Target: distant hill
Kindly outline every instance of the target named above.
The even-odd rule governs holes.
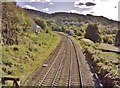
[[[39,11],[28,9],[24,9],[31,14],[33,18],[35,15],[36,15],[41,17],[45,19],[52,19],[64,21],[70,21],[71,19],[75,21],[87,23],[93,22],[97,22],[103,25],[107,26],[108,25],[112,27],[118,27],[118,24],[120,24],[120,22],[109,19],[102,16],[95,16],[88,14],[89,15],[85,15],[74,13],[59,12],[54,13],[50,14]]]
[[[119,21],[115,21],[104,17],[102,16],[95,16],[88,14],[89,15],[85,15],[74,13],[58,12],[50,14],[39,11],[27,9],[25,9],[26,13],[27,11],[33,19],[37,16],[38,17],[45,19],[47,21],[48,25],[50,25],[52,30],[66,32],[68,30],[73,30],[75,31],[75,35],[80,36],[85,36],[86,31],[88,24],[97,24],[98,29],[100,33],[101,38],[103,38],[100,40],[104,43],[113,44],[115,44],[115,36],[117,33],[119,29],[118,26],[119,28],[120,23]],[[94,37],[93,35],[92,37]]]

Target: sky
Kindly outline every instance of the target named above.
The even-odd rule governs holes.
[[[36,10],[48,13],[61,12],[69,12],[81,14],[87,15],[85,14],[90,14],[98,16],[102,16],[106,17],[110,19],[116,20],[118,21],[120,17],[118,17],[119,15],[118,16],[119,12],[120,4],[117,3],[120,1],[120,0],[15,0],[17,1],[17,5],[18,5],[23,8],[33,9]],[[91,2],[95,4],[94,6],[87,6],[84,4],[88,2]],[[79,3],[83,3],[83,5],[79,5]]]

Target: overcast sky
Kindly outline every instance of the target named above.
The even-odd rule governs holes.
[[[22,7],[41,11],[48,13],[59,12],[70,12],[82,14],[91,14],[99,16],[103,16],[109,18],[109,19],[118,20],[118,3],[120,0],[16,0],[18,5]],[[93,6],[86,6],[85,3],[87,2],[91,2],[97,4]],[[78,5],[79,3],[83,3],[85,5]]]

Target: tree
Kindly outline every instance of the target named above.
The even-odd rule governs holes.
[[[33,20],[35,20],[35,23],[43,29],[46,29],[47,27],[47,22],[46,24],[45,20],[44,20],[39,17],[37,17]]]
[[[118,30],[118,31],[115,38],[115,46],[119,47],[120,45],[120,30]]]
[[[94,42],[100,42],[101,40],[100,34],[98,30],[97,24],[89,24],[87,27],[86,31],[85,38],[92,40]]]

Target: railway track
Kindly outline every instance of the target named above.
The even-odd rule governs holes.
[[[57,79],[58,72],[60,71],[62,64],[63,61],[65,56],[66,49],[66,45],[64,42],[63,48],[62,46],[59,52],[55,58],[55,59],[49,69],[45,75],[42,79],[42,80],[39,81],[38,86],[53,86],[55,83],[56,78]],[[64,47],[64,45],[65,45],[65,46]]]
[[[73,87],[82,88],[88,83],[84,84],[84,80],[83,73],[85,73],[81,71],[84,70],[80,68],[83,68],[80,62],[81,62],[81,57],[80,52],[76,43],[69,37],[65,35],[61,34],[60,33],[61,38],[61,42],[59,44],[53,52],[44,63],[44,64],[48,64],[47,65],[46,67],[39,66],[41,67],[37,68],[35,72],[29,76],[27,80],[21,85],[24,86],[41,86],[45,87],[48,86],[52,88],[55,87],[62,86],[70,88]],[[88,81],[93,81],[91,82],[89,83],[91,83],[94,81],[92,80],[94,79]]]
[[[68,84],[69,88],[72,86],[75,87],[73,86],[79,87],[80,86],[82,88],[83,87],[83,83],[82,79],[80,66],[78,53],[77,52],[74,42],[69,38],[69,41],[71,45],[71,53],[70,51],[71,55],[70,62],[71,63],[70,67],[70,71],[69,75],[70,73],[69,82],[69,86]]]

